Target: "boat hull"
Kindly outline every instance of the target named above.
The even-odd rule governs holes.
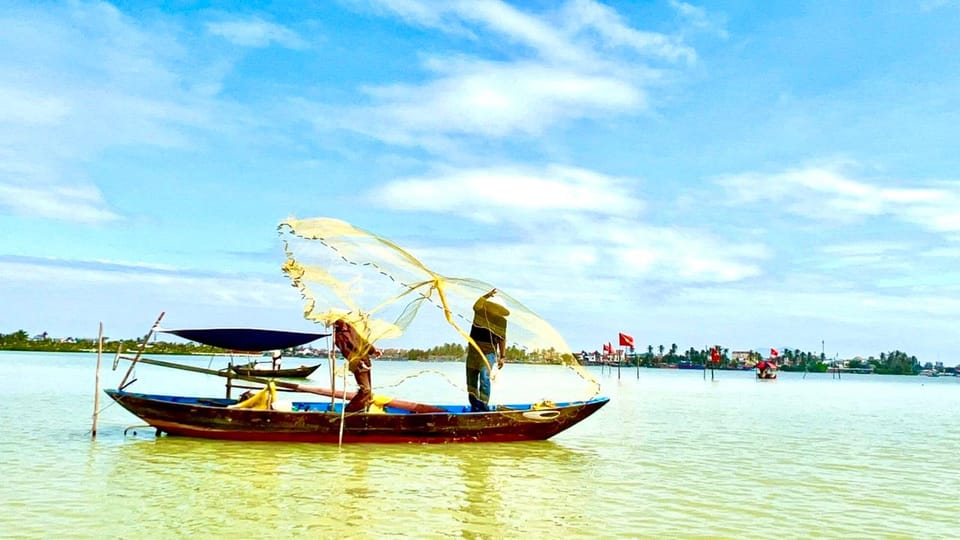
[[[342,434],[342,443],[428,443],[503,442],[545,440],[569,428],[593,414],[610,400],[602,397],[583,402],[562,403],[534,409],[530,406],[510,406],[503,410],[487,412],[465,412],[464,406],[443,406],[444,412],[416,413],[388,408],[386,413],[351,413],[343,415],[337,410],[330,410],[330,403],[293,403],[293,411],[282,411],[227,408],[236,400],[213,398],[199,398],[153,395],[106,390],[107,394],[126,409],[159,431],[170,435],[229,440],[338,443]]]

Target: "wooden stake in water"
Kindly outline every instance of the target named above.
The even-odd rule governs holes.
[[[97,433],[97,425],[99,405],[100,381],[100,374],[102,354],[103,344],[103,325],[100,321],[99,328],[97,354],[95,381],[95,388],[94,405],[92,419],[92,438],[95,438]]]

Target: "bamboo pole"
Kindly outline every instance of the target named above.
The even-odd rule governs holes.
[[[335,363],[336,355],[335,351],[336,343],[336,327],[334,326],[332,331],[333,339],[333,343],[328,345],[328,352],[329,370],[331,389],[333,392],[336,388],[335,379]],[[334,399],[331,394],[331,410],[333,409],[334,403]]]
[[[344,431],[345,427],[345,418],[347,403],[343,402],[341,409],[339,430],[338,441],[338,449],[342,450],[343,438]],[[346,388],[347,368],[349,360],[345,358],[344,362],[343,377],[343,387]]]
[[[94,404],[92,418],[92,438],[96,438],[99,406],[100,382],[100,374],[102,357],[103,343],[103,324],[101,320],[99,324],[97,355],[95,382],[95,387]]]
[[[166,312],[161,312],[154,324],[144,338],[142,343],[139,346],[136,355],[118,387],[121,391],[125,387],[128,378],[132,372],[139,358],[142,354],[150,338],[158,327],[162,318],[163,318]]]

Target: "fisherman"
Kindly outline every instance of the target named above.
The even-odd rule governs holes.
[[[272,369],[277,370],[281,368],[282,358],[282,352],[279,350],[274,350],[272,354]]]
[[[490,371],[495,361],[498,368],[502,368],[505,360],[506,332],[508,309],[500,304],[488,300],[498,292],[495,288],[479,298],[473,306],[475,315],[469,336],[476,346],[468,343],[466,365],[466,383],[472,412],[490,411],[489,402],[491,386],[490,379]]]
[[[761,361],[757,363],[756,367],[758,371],[758,378],[769,378],[772,370],[772,364],[765,360],[761,360]]]
[[[348,368],[355,378],[358,387],[358,391],[346,406],[345,412],[356,412],[365,411],[372,402],[373,396],[372,392],[371,373],[372,367],[371,356],[380,357],[382,353],[359,334],[351,324],[342,319],[338,319],[334,324],[334,340],[335,344],[348,363]]]

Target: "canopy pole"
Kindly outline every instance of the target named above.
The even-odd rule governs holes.
[[[233,367],[232,360],[230,360],[227,367],[226,374],[226,398],[229,399],[231,398],[231,393],[233,385],[232,386],[232,381]]]
[[[97,434],[97,429],[99,405],[100,383],[100,374],[102,357],[103,343],[103,324],[101,320],[99,326],[96,369],[95,378],[95,387],[94,404],[92,418],[92,428],[91,430],[92,438],[95,439]]]
[[[159,314],[159,316],[139,346],[134,359],[132,360],[131,364],[118,387],[121,391],[126,385],[126,383],[136,364],[143,352],[150,338],[159,326],[160,322],[165,315],[165,311]]]

